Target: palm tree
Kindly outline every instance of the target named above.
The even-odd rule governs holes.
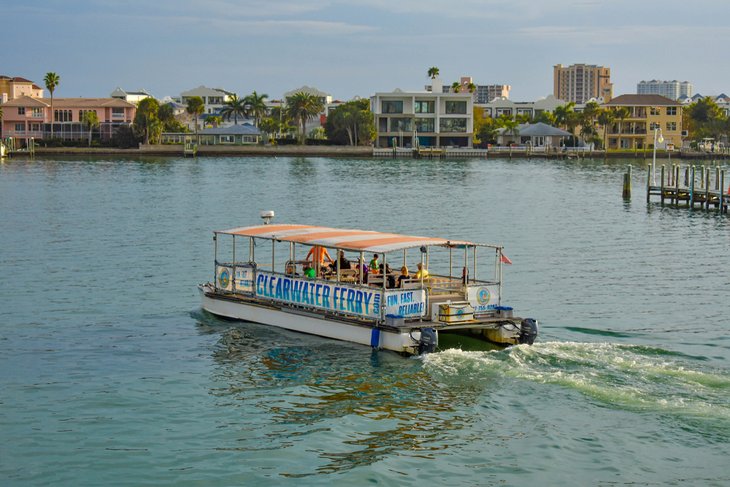
[[[454,93],[459,93],[461,86],[460,82],[454,81],[451,86],[453,94]]]
[[[504,135],[510,135],[515,137],[519,135],[519,128],[520,124],[518,121],[511,118],[504,118],[500,122],[504,129]]]
[[[89,136],[88,143],[89,147],[91,146],[93,129],[100,125],[97,112],[94,110],[84,111],[81,122],[88,127],[89,131]]]
[[[286,111],[289,116],[300,124],[301,128],[301,142],[303,145],[306,135],[306,122],[316,117],[323,109],[323,104],[319,97],[305,92],[300,91],[286,98]]]
[[[199,96],[193,96],[187,99],[187,105],[186,110],[193,118],[195,126],[195,131],[196,137],[198,132],[198,119],[199,115],[203,113],[204,109],[205,109],[203,99]]]
[[[435,79],[439,74],[439,68],[434,66],[428,69],[428,75],[431,79]]]
[[[248,114],[253,116],[255,126],[258,126],[261,120],[266,116],[268,109],[265,101],[268,97],[267,93],[259,95],[255,90],[249,95],[244,98],[244,99],[248,108]]]
[[[476,91],[477,87],[473,82],[469,82],[467,86],[468,91],[473,94]]]
[[[234,124],[237,125],[239,115],[244,119],[249,113],[249,109],[247,105],[246,98],[239,98],[234,92],[224,104],[223,108],[221,108],[220,113],[223,119],[229,121],[232,116],[234,119]]]
[[[54,72],[47,72],[44,78],[44,82],[46,87],[49,91],[51,100],[51,139],[54,135],[54,113],[53,102],[54,92],[56,88],[60,84],[60,79],[59,75]]]
[[[607,137],[609,126],[613,124],[614,120],[614,115],[612,111],[605,109],[601,109],[598,114],[597,119],[598,124],[603,128],[603,142],[604,156],[606,156],[608,148],[607,145]]]

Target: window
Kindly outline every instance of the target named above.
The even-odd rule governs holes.
[[[446,111],[445,109],[446,114],[466,114],[467,101],[446,101],[445,105]]]
[[[415,118],[415,130],[418,132],[434,132],[435,122],[434,124],[434,119],[424,118]]]
[[[219,139],[220,141],[220,143],[234,143],[235,141],[235,139],[233,135],[221,135]]]
[[[409,118],[392,118],[391,121],[390,132],[408,132],[412,131],[412,120]]]
[[[115,119],[123,119],[125,114],[124,113],[125,108],[119,107],[113,107],[112,110],[112,118]]]
[[[435,113],[435,101],[415,101],[415,105],[414,107],[415,113]]]
[[[18,133],[23,133],[24,131],[24,124],[22,123],[16,123],[15,126],[15,132]]]
[[[39,132],[41,129],[41,124],[37,123],[33,123],[32,125],[31,123],[31,130],[35,132]]]
[[[44,109],[42,108],[32,108],[32,117],[35,118],[43,118],[44,116]]]
[[[677,114],[677,107],[667,107],[667,115],[668,115],[672,116]]]
[[[446,119],[440,119],[440,132],[466,132],[467,119],[463,118],[450,118]]]
[[[403,101],[382,101],[382,113],[403,113]]]
[[[54,110],[54,122],[71,122],[72,120],[72,111],[70,110]]]
[[[654,116],[660,115],[660,109],[657,107],[651,107],[650,110],[650,114]]]
[[[17,109],[18,115],[25,115],[25,111],[26,111],[25,107],[18,107]]]
[[[676,131],[677,129],[677,123],[675,122],[667,122],[666,125],[666,130],[669,131]]]

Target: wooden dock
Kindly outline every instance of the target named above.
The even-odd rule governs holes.
[[[660,168],[659,180],[657,184],[651,165],[648,165],[647,178],[647,203],[651,202],[652,196],[658,196],[662,205],[668,203],[677,207],[682,206],[692,209],[714,210],[722,214],[727,214],[730,203],[730,190],[727,186],[729,182],[725,176],[725,170],[717,166],[713,168],[702,166],[688,166],[683,168],[678,164],[673,164],[668,170],[663,164]]]

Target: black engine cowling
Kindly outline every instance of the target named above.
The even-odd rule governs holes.
[[[438,337],[435,328],[422,328],[418,347],[419,355],[425,353],[430,353],[435,352],[438,344]]]
[[[519,339],[519,344],[527,344],[532,345],[534,342],[538,334],[538,323],[535,319],[527,318],[521,321],[521,329]]]

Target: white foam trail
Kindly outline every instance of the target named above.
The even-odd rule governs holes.
[[[454,349],[425,356],[424,369],[437,378],[447,381],[483,380],[498,378],[520,379],[538,383],[556,385],[574,390],[603,403],[626,409],[656,411],[696,417],[714,418],[730,421],[730,372],[723,370],[699,370],[695,363],[684,362],[667,352],[611,343],[543,342],[530,346],[522,345],[499,351],[469,352]]]

